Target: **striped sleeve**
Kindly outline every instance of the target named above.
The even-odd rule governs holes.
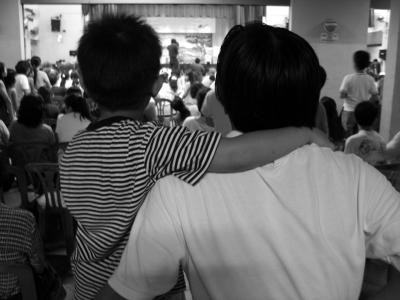
[[[218,147],[221,136],[219,133],[198,131],[192,132],[183,127],[153,127],[148,133],[145,138],[146,148],[144,158],[146,170],[150,178],[155,181],[167,175],[174,175],[190,184],[194,185],[203,177],[211,163]]]

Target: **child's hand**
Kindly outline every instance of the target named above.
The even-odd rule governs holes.
[[[326,147],[331,149],[334,150],[335,148],[334,144],[329,141],[329,139],[325,133],[324,133],[320,130],[316,128],[314,128],[311,132],[311,138],[310,143],[314,143],[321,147]]]

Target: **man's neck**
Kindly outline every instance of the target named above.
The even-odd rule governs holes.
[[[363,127],[359,126],[359,130],[362,131],[360,130],[365,131],[369,132],[374,130],[373,129],[372,127]]]
[[[142,110],[119,110],[111,111],[103,109],[100,108],[100,116],[99,121],[106,119],[108,119],[114,117],[124,117],[140,121],[144,121],[144,111]]]

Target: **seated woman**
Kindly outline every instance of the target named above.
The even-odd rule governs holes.
[[[41,96],[37,95],[26,95],[22,98],[18,112],[18,119],[11,124],[9,129],[10,131],[10,142],[15,143],[46,143],[51,145],[55,145],[55,136],[50,126],[43,124],[44,110],[44,102]]]
[[[60,143],[65,143],[70,142],[75,134],[82,130],[86,129],[91,122],[91,118],[88,104],[84,98],[73,95],[68,95],[65,100],[65,105],[66,113],[58,118],[56,128],[56,134],[58,135],[58,139]]]
[[[10,208],[0,203],[0,236],[2,237],[0,245],[0,263],[5,264],[25,264],[32,267],[34,275],[38,299],[48,299],[53,300],[64,299],[66,294],[59,277],[52,267],[46,263],[41,239],[34,216],[26,210]],[[22,299],[21,292],[16,275],[0,273],[0,299]]]
[[[44,118],[47,119],[57,119],[57,118],[59,114],[59,110],[58,106],[51,101],[51,90],[45,87],[40,87],[38,90],[38,94],[43,98],[45,110],[44,111]]]

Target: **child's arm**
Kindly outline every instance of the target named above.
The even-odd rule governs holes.
[[[243,171],[262,166],[286,155],[298,148],[309,143],[315,143],[320,146],[334,148],[327,138],[323,133],[316,129],[312,130],[307,128],[296,128],[292,127],[273,130],[253,132],[244,134],[234,138],[222,138],[215,155],[208,170],[210,172],[220,173],[237,172]]]

